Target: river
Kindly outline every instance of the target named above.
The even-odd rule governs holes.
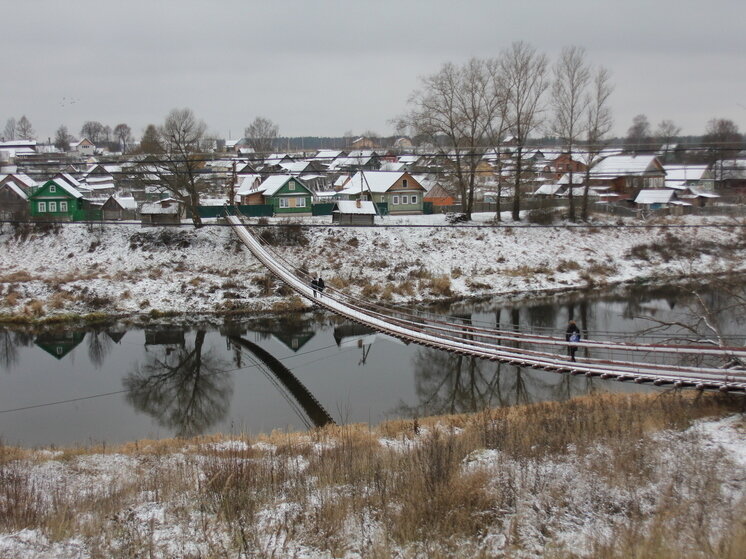
[[[35,331],[19,328],[0,328],[0,436],[4,443],[29,446],[115,443],[138,439],[196,435],[216,432],[257,434],[274,430],[299,430],[330,421],[376,423],[387,419],[476,411],[484,408],[550,400],[559,400],[596,391],[610,392],[663,390],[652,387],[534,370],[450,354],[400,342],[323,312],[282,316],[183,322],[157,320],[144,325],[127,325],[118,321],[83,329],[60,327]],[[640,333],[661,321],[697,322],[696,300],[684,288],[640,289],[597,295],[571,294],[512,302],[501,300],[453,304],[431,310],[474,323],[560,334],[571,316],[589,337],[613,336],[618,339],[662,339],[664,332]],[[732,332],[742,331],[742,317],[736,312],[725,321]],[[714,304],[730,300],[712,288],[706,298]],[[744,344],[734,333],[733,344]]]

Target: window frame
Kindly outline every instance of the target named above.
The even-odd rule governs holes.
[[[49,187],[49,192],[52,193],[56,193],[56,185],[54,184],[50,184]]]
[[[44,201],[40,201],[38,202],[37,203],[37,209],[38,213],[47,213],[47,203]]]
[[[400,203],[400,198],[398,195],[394,195],[393,197],[392,195],[392,205],[399,205]]]
[[[301,208],[305,208],[306,206],[306,198],[304,197],[297,197],[296,200],[296,206],[294,207]]]
[[[67,212],[68,210],[68,202],[66,201],[60,201],[59,206],[59,211],[62,212]]]
[[[57,208],[57,202],[55,201],[51,201],[48,203],[49,213],[55,213],[58,211]]]
[[[279,200],[279,208],[284,209],[286,209],[290,207],[289,205],[289,201],[287,197],[280,197]]]

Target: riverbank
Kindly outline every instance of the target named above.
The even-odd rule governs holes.
[[[22,558],[155,557],[495,557],[712,557],[737,558],[746,545],[746,435],[741,398],[671,393],[656,395],[598,395],[561,402],[497,409],[473,415],[389,422],[376,427],[342,425],[296,434],[279,432],[259,437],[217,436],[185,440],[139,441],[115,447],[23,450],[0,445],[0,555]]]
[[[476,214],[474,224],[485,227],[446,228],[443,216],[386,217],[381,223],[390,227],[344,228],[326,226],[327,218],[309,218],[308,227],[286,224],[285,228],[266,228],[263,233],[280,256],[300,270],[323,275],[328,286],[365,299],[398,303],[452,300],[463,298],[539,294],[633,283],[663,282],[746,271],[746,246],[742,228],[729,218],[675,217],[654,224],[605,219],[583,227],[539,227],[505,221],[495,228],[492,214]],[[67,224],[43,229],[15,230],[6,224],[0,234],[0,319],[5,322],[79,320],[95,321],[104,318],[271,312],[305,309],[310,305],[273,279],[239,242],[230,229],[215,223],[198,230],[190,228],[142,228],[137,225],[102,225]]]

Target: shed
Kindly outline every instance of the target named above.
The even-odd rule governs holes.
[[[167,198],[156,202],[146,203],[140,208],[141,224],[145,226],[150,225],[168,225],[179,224],[183,215],[183,205],[178,201],[172,198]]]
[[[106,200],[102,206],[102,216],[104,220],[116,220],[135,219],[137,208],[137,203],[134,198],[130,196],[128,197],[112,195]]]
[[[332,210],[332,223],[343,225],[374,225],[374,219],[376,215],[376,210],[373,202],[369,201],[353,200],[341,201],[336,202]]]

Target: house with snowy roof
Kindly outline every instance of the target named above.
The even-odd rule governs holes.
[[[87,138],[83,138],[76,143],[72,145],[73,150],[79,155],[84,156],[90,156],[94,154],[96,146]]]
[[[259,204],[272,205],[274,215],[311,215],[312,207],[313,192],[305,185],[301,179],[292,175],[271,175],[262,181],[253,193],[248,196],[247,201],[248,205]]]
[[[185,211],[184,206],[181,202],[171,197],[152,202],[144,203],[140,209],[141,224],[144,226],[157,225],[172,225],[180,223]]]
[[[50,219],[64,221],[75,221],[84,220],[87,216],[87,205],[82,193],[73,185],[60,176],[46,182],[28,196],[29,212],[32,218]]]
[[[0,183],[0,219],[22,219],[28,215],[28,194],[23,186],[17,182],[11,179]]]
[[[102,216],[105,221],[113,220],[114,221],[132,219],[136,218],[137,208],[137,203],[134,197],[130,196],[120,196],[112,195],[102,204]]]
[[[343,225],[374,225],[374,218],[378,214],[373,202],[365,200],[357,200],[341,200],[336,202],[332,209],[332,223]]]
[[[387,204],[389,214],[421,214],[423,210],[423,200],[426,190],[409,172],[359,171],[346,183],[344,188],[338,193],[343,197],[354,200],[369,200],[374,202]]]
[[[664,189],[666,173],[664,167],[655,155],[632,155],[620,154],[607,157],[598,162],[590,171],[590,186],[607,186],[622,199],[633,199],[638,191],[642,189]]]

